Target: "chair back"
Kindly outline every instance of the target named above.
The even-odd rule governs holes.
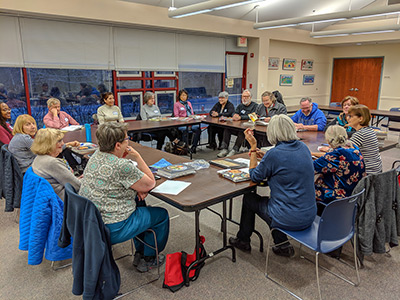
[[[324,243],[329,243],[329,241],[343,241],[343,243],[350,239],[353,235],[355,230],[355,224],[357,201],[358,197],[365,191],[363,189],[361,192],[345,198],[332,201],[326,206],[320,218],[320,221],[318,235],[318,244],[320,244],[322,249]]]

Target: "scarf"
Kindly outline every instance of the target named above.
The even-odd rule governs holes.
[[[185,106],[186,110],[187,117],[189,117],[189,116],[194,114],[191,109],[189,105],[188,101],[185,101],[179,100],[180,103]]]

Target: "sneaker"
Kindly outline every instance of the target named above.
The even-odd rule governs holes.
[[[272,247],[273,252],[277,255],[286,257],[290,257],[294,256],[295,252],[293,246],[289,244],[290,245],[286,245],[277,247],[276,246]]]
[[[141,258],[139,263],[137,266],[137,270],[142,273],[146,272],[154,268],[157,268],[157,262],[155,257],[148,261],[147,261],[143,258]],[[159,254],[158,261],[160,266],[164,264],[165,262],[165,255],[163,254]]]
[[[240,238],[234,237],[230,237],[229,240],[229,244],[243,251],[247,252],[251,252],[251,247],[250,242],[244,242],[239,239]]]
[[[234,149],[233,149],[225,156],[228,157],[238,154],[237,153],[239,152]]]
[[[217,155],[217,157],[221,158],[224,157],[229,153],[228,149],[222,149]]]
[[[143,255],[142,253],[136,251],[134,255],[133,263],[132,263],[134,267],[137,267],[138,266],[141,259],[142,259]]]

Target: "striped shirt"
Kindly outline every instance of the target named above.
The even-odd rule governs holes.
[[[362,154],[364,158],[365,163],[365,167],[367,175],[371,174],[382,173],[382,162],[379,150],[378,144],[378,140],[375,131],[370,127],[364,127],[354,133],[350,139],[353,143],[359,147]]]

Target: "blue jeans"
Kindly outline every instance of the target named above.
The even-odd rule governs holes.
[[[270,228],[275,225],[271,217],[268,213],[268,205],[269,197],[262,197],[255,193],[246,193],[243,198],[239,232],[237,233],[237,237],[244,242],[250,242],[250,238],[255,228],[255,216],[256,214],[267,223]],[[272,235],[275,244],[279,244],[284,242],[288,240],[286,235],[279,231],[272,231]]]
[[[139,234],[144,233],[144,242],[155,247],[153,234],[150,232],[146,232],[147,229],[153,229],[157,236],[157,243],[159,252],[165,249],[169,234],[169,216],[166,209],[158,207],[137,207],[135,211],[125,220],[117,223],[110,224],[106,224],[110,231],[112,244],[121,243],[133,238]],[[142,244],[142,243],[134,239],[136,250],[140,252],[144,249],[144,256],[155,256],[155,250]]]

